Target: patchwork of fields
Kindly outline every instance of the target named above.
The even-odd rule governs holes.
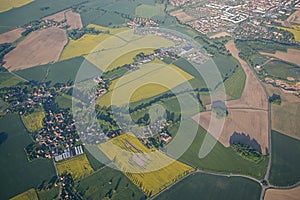
[[[194,170],[193,168],[189,166],[174,160],[168,157],[164,153],[157,151],[148,149],[134,136],[129,134],[125,134],[100,145],[99,146],[100,150],[104,152],[108,158],[114,162],[118,169],[122,169],[127,177],[131,180],[144,191],[147,195],[152,196],[156,194],[177,180],[181,178]]]

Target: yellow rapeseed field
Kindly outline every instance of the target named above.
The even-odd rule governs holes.
[[[0,5],[0,13],[3,12],[7,11],[11,9],[23,6],[32,2],[34,1],[32,0],[1,0]]]
[[[185,82],[194,78],[193,76],[180,69],[176,66],[172,64],[166,64],[158,60],[153,61],[144,65],[139,69],[133,72],[127,74],[120,78],[113,81],[110,87],[110,91],[102,97],[97,100],[97,104],[104,106],[116,105],[118,106],[123,105],[130,102],[134,102],[155,96],[167,91]],[[168,74],[168,76],[165,75]]]
[[[149,149],[142,144],[136,137],[131,134],[124,134],[120,136],[98,146],[104,152],[109,159],[113,160],[115,165],[124,172],[127,177],[147,194],[150,196],[152,196],[158,193],[162,190],[194,170],[192,167],[170,158],[161,152],[153,149]]]
[[[93,171],[93,170],[85,154],[83,154],[67,160],[60,162],[59,162],[56,164],[58,171],[59,174],[66,172],[71,174],[73,178],[77,180],[82,178],[92,173]]]
[[[296,41],[299,42],[300,42],[300,31],[299,26],[293,26],[293,28],[289,28],[279,27],[281,29],[286,30],[290,32],[294,35]]]

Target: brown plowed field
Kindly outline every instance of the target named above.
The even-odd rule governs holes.
[[[22,28],[18,28],[14,29],[8,32],[1,34],[0,35],[0,44],[7,43],[11,43],[15,41],[19,38],[21,37],[21,33],[25,30]]]

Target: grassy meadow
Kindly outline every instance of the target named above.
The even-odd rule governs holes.
[[[64,161],[59,162],[56,164],[57,168],[59,174],[66,172],[71,174],[73,178],[77,180],[82,178],[85,177],[93,172],[93,168],[91,166],[85,154],[83,154],[78,156],[77,156]]]
[[[300,167],[300,162],[299,158],[300,156],[300,141],[272,130],[272,163],[270,173],[270,183],[281,186],[286,186],[294,184],[300,180],[300,173],[299,169]]]
[[[285,80],[289,77],[291,77],[297,80],[297,79],[300,80],[300,69],[298,66],[282,61],[278,60],[274,60],[267,63],[267,64],[263,66],[263,69],[272,77],[281,79]]]
[[[1,188],[0,199],[6,199],[10,198],[30,189],[38,186],[44,181],[46,182],[51,180],[52,177],[55,176],[55,170],[52,161],[48,159],[40,159],[32,161],[28,161],[26,153],[24,149],[28,144],[32,143],[32,141],[21,121],[20,116],[13,114],[8,114],[0,118],[0,125],[2,134],[7,135],[3,140],[1,138],[0,150],[0,154],[1,158],[0,165],[5,167],[0,167],[0,173],[1,179],[6,181],[1,181],[0,186]]]
[[[36,192],[35,189],[31,189],[18,195],[10,199],[11,200],[38,200],[38,197]]]
[[[156,197],[155,200],[170,200],[174,199],[178,200],[195,199],[207,200],[216,199],[220,199],[241,200],[239,199],[248,200],[256,200],[260,198],[261,186],[257,183],[247,179],[238,177],[223,177],[198,173],[189,176],[175,185],[165,192]]]

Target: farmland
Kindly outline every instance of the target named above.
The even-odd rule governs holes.
[[[263,159],[259,164],[242,159],[232,148],[228,148],[224,147],[221,143],[217,142],[215,138],[208,133],[207,133],[205,129],[201,127],[199,127],[197,134],[193,142],[185,153],[181,156],[179,160],[192,166],[203,170],[216,172],[223,173],[227,173],[244,174],[252,176],[252,177],[261,178],[264,176],[268,161],[268,159],[265,155]],[[207,156],[203,158],[199,158],[199,151],[203,143],[205,137],[208,137],[208,141],[216,143],[212,150]],[[188,119],[186,127],[186,132],[190,132],[189,127],[193,127],[196,122],[190,119]],[[171,131],[172,135],[176,134],[176,129]]]
[[[17,46],[17,47],[7,54],[4,58],[5,63],[4,66],[6,68],[10,71],[18,70],[49,63],[58,61],[61,53],[63,49],[67,42],[67,36],[65,30],[57,28],[47,28],[49,29],[40,30],[32,33],[21,42]]]
[[[281,27],[279,28],[290,32],[294,35],[295,40],[298,42],[300,42],[300,31],[296,29],[290,28],[285,28]]]
[[[225,199],[238,200],[242,199],[249,200],[254,200],[259,199],[261,187],[258,183],[249,180],[244,178],[234,177],[218,177],[218,176],[196,173],[179,182],[168,190],[155,198],[157,200],[167,200],[176,199],[180,200],[191,199],[201,199],[205,200],[218,199]]]
[[[106,167],[100,170],[99,170],[91,175],[77,182],[76,183],[76,189],[80,195],[85,199],[89,199],[100,200],[106,197],[113,199],[119,200],[126,199],[138,200],[145,199],[145,196],[142,191],[137,188],[128,178],[119,171],[113,169],[109,167]]]
[[[281,79],[286,80],[287,80],[288,77],[292,77],[297,80],[298,78],[300,81],[300,69],[298,66],[284,62],[284,61],[275,60],[269,62],[265,65],[263,67],[266,72],[272,77]]]
[[[125,134],[111,140],[110,142],[99,145],[100,150],[104,152],[110,160],[113,160],[117,167],[123,169],[127,177],[131,180],[138,186],[147,194],[151,196],[156,194],[164,188],[170,185],[175,181],[192,171],[193,171],[193,168],[167,157],[166,155],[161,152],[157,151],[150,153],[150,150],[145,147],[135,136],[129,134]],[[112,144],[116,145],[113,149]],[[135,163],[131,162],[136,159]],[[134,155],[131,153],[137,153]],[[142,158],[144,157],[147,161]]]
[[[44,200],[50,200],[57,199],[59,192],[59,186],[55,187],[54,187],[49,190],[45,190],[39,191],[37,192],[39,199]]]
[[[43,110],[39,110],[27,115],[23,116],[23,120],[24,124],[26,127],[28,131],[33,132],[37,131],[43,128],[43,120],[45,116],[45,114]]]
[[[290,189],[269,189],[267,190],[265,195],[264,200],[280,200],[284,199],[289,200],[297,200],[299,198],[300,190],[300,186],[298,186],[298,187]]]
[[[17,28],[15,29],[14,29],[8,32],[0,34],[0,44],[7,43],[11,43],[15,41],[19,38],[21,37],[21,33],[25,30],[22,28]]]
[[[58,163],[57,164],[58,173],[61,174],[65,172],[70,173],[75,180],[80,179],[92,173],[93,171],[93,170],[85,154],[83,154],[67,160],[66,161],[62,161]]]
[[[285,186],[294,184],[300,180],[300,170],[299,172],[300,164],[300,160],[298,159],[300,155],[300,141],[296,139],[286,136],[276,131],[272,131],[272,160],[271,158],[272,163],[270,173],[270,183],[281,186]]]
[[[119,79],[116,80],[116,83],[112,91],[111,91],[98,100],[97,104],[109,106],[110,104],[117,105],[122,105],[131,102],[135,102],[144,99],[152,97],[159,94],[167,91],[175,87],[180,84],[193,78],[190,74],[188,74],[182,70],[171,64],[169,65],[164,64],[159,61],[154,61],[144,65],[138,70],[125,75]],[[167,73],[171,75],[167,77],[163,75]],[[130,94],[132,91],[133,95],[131,97]],[[149,87],[154,85],[156,87]]]
[[[31,189],[27,191],[16,196],[10,199],[13,200],[38,200],[38,197],[36,193],[35,189]]]
[[[284,61],[292,63],[296,65],[300,66],[300,60],[299,56],[300,50],[296,49],[287,49],[287,52],[279,51],[277,51],[273,54],[274,53],[259,52],[263,55],[277,58]]]
[[[42,181],[49,181],[55,174],[55,170],[51,160],[45,159],[40,159],[30,162],[28,161],[25,153],[24,148],[32,142],[31,138],[27,133],[18,115],[8,114],[0,119],[0,123],[1,131],[5,134],[7,134],[7,138],[1,142],[0,149],[1,149],[0,154],[1,158],[0,164],[7,167],[0,168],[0,174],[3,180],[7,180],[4,182],[2,181],[0,185],[1,187],[0,199],[7,199],[12,197],[25,191],[35,187],[42,183]]]
[[[32,0],[13,0],[15,1],[7,0],[3,0],[2,2],[1,0],[0,9],[0,13],[3,12],[7,11],[14,8],[21,7],[34,1]]]
[[[31,80],[39,82],[50,82],[52,86],[56,83],[63,83],[74,82],[75,79],[78,71],[84,62],[85,66],[89,65],[88,67],[97,69],[96,68],[82,57],[78,57],[76,58],[75,58],[50,64],[34,67],[23,70],[16,71],[16,75],[17,74],[27,80]]]
[[[163,4],[151,5],[144,4],[137,6],[135,9],[135,14],[140,17],[149,18],[153,17],[154,16],[164,16],[164,6]]]
[[[18,83],[23,81],[25,81],[11,73],[7,72],[1,72],[0,75],[0,88],[9,87],[10,87],[17,84]]]
[[[275,104],[271,104],[271,111],[272,129],[281,133],[297,139],[300,139],[300,134],[298,130],[300,129],[300,124],[294,119],[296,119],[300,118],[300,107],[299,102],[300,102],[299,98],[295,96],[292,94],[288,94],[284,93],[281,89],[273,86],[269,84],[264,84],[264,85],[267,90],[269,96],[272,96],[273,94],[277,94],[281,96],[281,104],[279,105]]]

